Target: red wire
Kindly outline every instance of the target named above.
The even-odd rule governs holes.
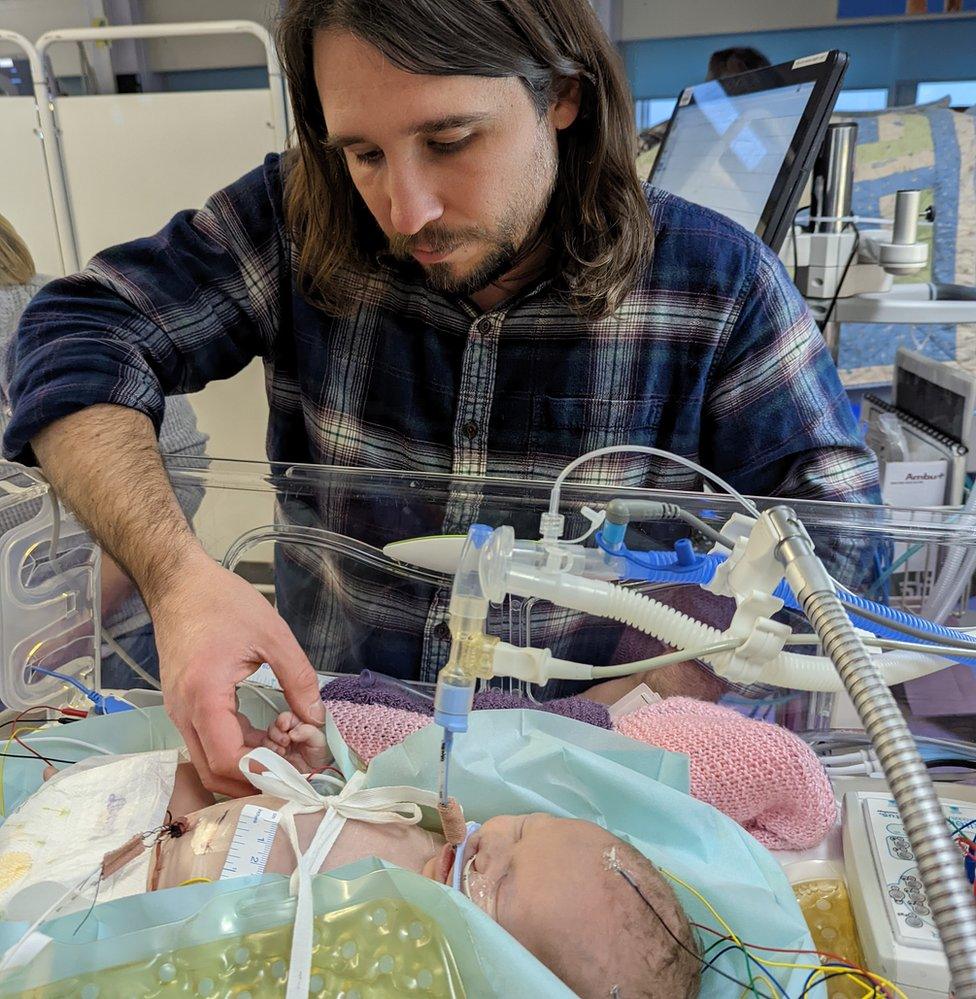
[[[48,765],[49,766],[53,766],[53,764],[30,746],[22,741],[18,736],[14,736],[14,741],[20,746]]]
[[[35,705],[24,710],[18,715],[16,721],[19,721],[24,715],[34,711],[43,709],[61,712],[68,710],[45,704],[38,704],[40,705]]]
[[[881,977],[850,962],[849,960],[838,955],[824,950],[805,950],[790,948],[763,946],[741,941],[743,947],[749,949],[790,954],[807,954],[825,957],[867,977],[873,979]],[[703,924],[692,922],[692,926],[710,932],[715,935],[731,941],[731,937]]]
[[[87,717],[87,712],[82,712],[77,709],[55,707],[51,705],[42,704],[33,706],[19,713],[11,724],[11,731],[15,734],[18,725],[26,715],[39,710],[46,710],[55,711],[65,715]],[[12,735],[13,741],[49,766],[54,765],[32,747],[21,740],[19,736]]]

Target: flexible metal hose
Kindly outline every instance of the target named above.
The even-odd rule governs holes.
[[[791,509],[778,506],[767,513],[779,541],[775,554],[785,567],[788,580],[842,680],[869,735],[897,806],[921,876],[948,963],[956,999],[976,999],[976,902],[964,874],[960,854],[948,833],[940,801],[902,714],[851,623],[806,532]]]

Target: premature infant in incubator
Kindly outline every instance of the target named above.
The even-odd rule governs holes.
[[[663,876],[639,851],[592,823],[537,814],[494,816],[467,838],[460,861],[442,836],[413,824],[379,824],[347,818],[319,870],[330,871],[371,855],[448,886],[453,872],[462,871],[461,890],[579,995],[680,999],[697,994],[701,967],[687,917]],[[220,878],[244,807],[282,808],[285,801],[268,793],[215,803],[189,764],[178,764],[175,749],[126,757],[97,758],[56,773],[0,827],[0,914],[14,919],[16,905],[35,905],[42,894],[76,882],[94,867],[100,900]],[[285,712],[270,726],[264,742],[301,773],[321,772],[332,762],[323,732]],[[287,833],[278,825],[264,871],[289,876],[298,863]],[[325,815],[325,810],[294,815],[300,850],[305,852]],[[144,837],[147,815],[164,815],[164,826],[178,826],[179,833]],[[109,876],[105,858],[119,856]],[[76,903],[87,908],[91,898],[78,896]]]
[[[616,985],[620,997],[681,997],[697,995],[700,967],[688,921],[668,883],[640,852],[592,823],[537,814],[499,815],[485,822],[464,844],[462,891],[581,996],[609,996]],[[174,887],[194,878],[219,879],[241,811],[248,803],[276,809],[281,799],[260,795],[214,804],[189,765],[180,765],[170,809],[173,815],[186,816],[187,831],[178,838],[162,839],[150,875],[150,889]],[[349,819],[320,869],[325,872],[372,855],[447,885],[456,857],[443,837],[415,825],[379,825]],[[285,712],[269,728],[266,743],[301,772],[320,771],[331,763],[323,732]],[[266,872],[290,875],[296,862],[290,843],[279,828],[265,868]],[[296,815],[300,847],[305,851],[323,817],[321,813]]]

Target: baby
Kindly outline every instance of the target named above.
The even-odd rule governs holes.
[[[698,995],[700,964],[689,924],[671,888],[649,860],[632,847],[592,823],[537,814],[501,815],[486,821],[464,844],[462,891],[580,996],[676,999]],[[180,765],[170,807],[173,816],[185,816],[186,831],[182,836],[161,840],[150,873],[150,890],[174,887],[196,878],[219,879],[242,810],[248,803],[277,810],[282,800],[264,794],[215,804],[188,765]],[[325,872],[372,855],[447,885],[455,862],[454,850],[441,836],[414,825],[378,825],[349,819],[320,869]],[[321,771],[332,763],[323,732],[285,712],[270,726],[265,743],[303,773]],[[277,830],[265,871],[289,876],[297,862],[283,829]],[[296,815],[299,844],[304,852],[324,815],[320,813]]]

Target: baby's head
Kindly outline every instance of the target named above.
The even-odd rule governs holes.
[[[592,823],[535,813],[521,816],[499,816],[489,820],[469,838],[464,850],[462,890],[580,996],[655,999],[684,999],[698,994],[700,964],[688,920],[669,885],[653,865],[634,848]],[[451,866],[446,857],[431,860],[423,873],[446,884]]]

